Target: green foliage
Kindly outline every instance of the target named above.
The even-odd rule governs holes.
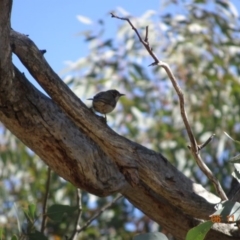
[[[3,228],[0,227],[0,240],[2,240],[3,236]]]
[[[186,240],[203,240],[205,237],[207,233],[211,228],[213,224],[213,222],[209,221],[202,223],[188,231],[186,238]]]
[[[32,204],[30,204],[29,203],[28,208],[27,210],[24,210],[24,213],[26,218],[29,222],[34,223],[34,222],[36,218],[36,205]]]
[[[34,204],[30,204],[28,207],[28,214],[31,219],[34,220],[36,212],[36,205]]]
[[[19,238],[15,235],[10,239],[13,240],[18,240]]]
[[[67,205],[55,204],[51,206],[48,209],[47,213],[48,217],[54,221],[58,222],[62,221],[64,214],[66,214],[70,216],[74,215],[73,214],[77,209],[77,207],[72,207]]]
[[[40,232],[39,231],[35,231],[35,232],[28,235],[29,239],[32,240],[48,240],[48,238]]]

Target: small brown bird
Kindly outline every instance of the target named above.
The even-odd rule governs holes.
[[[120,97],[126,95],[120,93],[116,90],[109,90],[107,91],[103,91],[98,93],[92,98],[86,99],[88,100],[92,100],[92,106],[94,110],[105,115],[105,120],[106,118],[106,114],[111,112],[112,111],[113,111],[116,106],[117,102],[118,101]]]

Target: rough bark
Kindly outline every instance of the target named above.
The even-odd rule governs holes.
[[[68,88],[51,68],[40,51],[28,37],[10,29],[10,20],[11,0],[0,0],[0,119],[7,128],[38,155],[48,165],[58,174],[78,187],[99,196],[106,196],[116,192],[121,192],[126,198],[147,215],[170,231],[178,239],[184,239],[188,230],[199,223],[199,219],[209,219],[209,215],[214,212],[214,204],[220,199],[205,189],[200,185],[193,182],[176,169],[161,153],[157,153],[129,140],[115,132],[90,111],[78,97]],[[11,59],[11,48],[31,74],[51,97],[46,96],[35,88],[18,69],[13,66]],[[221,224],[209,232],[207,239],[237,239],[240,237],[231,237],[231,226]]]

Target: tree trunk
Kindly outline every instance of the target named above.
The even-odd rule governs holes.
[[[12,30],[10,24],[11,0],[0,0],[0,119],[7,128],[38,155],[47,165],[62,177],[76,186],[98,196],[105,196],[118,192],[122,193],[131,203],[172,233],[178,239],[184,239],[188,230],[199,223],[198,219],[209,220],[209,215],[214,212],[214,203],[219,202],[219,198],[205,189],[200,185],[193,182],[176,169],[161,153],[157,153],[129,140],[115,132],[89,110],[84,104],[53,71],[44,58],[42,53],[28,37]],[[36,89],[17,68],[13,66],[11,58],[12,52],[16,54],[21,61],[50,97],[48,97]],[[232,225],[220,224],[210,231],[206,239],[240,239],[231,235]]]

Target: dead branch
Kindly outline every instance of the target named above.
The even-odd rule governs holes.
[[[201,149],[212,140],[203,145],[202,144],[200,149],[199,146],[198,146],[190,125],[185,108],[185,101],[184,94],[179,85],[173,73],[167,63],[160,61],[153,52],[153,51],[148,41],[148,27],[146,27],[146,30],[145,39],[143,40],[138,31],[131,22],[129,18],[124,18],[116,16],[114,13],[111,13],[112,18],[116,18],[122,20],[127,21],[132,28],[134,30],[140,41],[154,60],[154,62],[148,66],[153,66],[157,65],[161,67],[163,67],[171,81],[174,88],[178,96],[179,100],[181,116],[188,134],[189,140],[190,138],[191,147],[190,147],[192,154],[196,161],[199,167],[202,171],[208,178],[213,184],[217,192],[217,193],[222,200],[226,200],[227,198],[226,194],[225,194],[220,183],[215,177],[211,171],[201,158],[199,150]]]

